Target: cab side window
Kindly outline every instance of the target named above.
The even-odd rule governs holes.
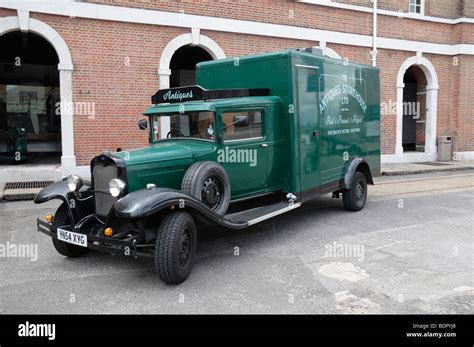
[[[235,112],[226,112],[222,113],[222,129],[224,141],[239,140],[262,137],[262,127],[263,111],[237,111]]]

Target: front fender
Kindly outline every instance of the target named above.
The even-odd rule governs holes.
[[[75,198],[75,194],[69,190],[68,186],[67,181],[60,181],[52,184],[44,188],[38,193],[34,199],[34,204],[40,204],[46,202],[50,200],[57,199],[61,200],[67,203],[71,198]],[[90,185],[88,182],[84,182],[84,184],[79,191],[81,194],[86,192],[90,189]]]
[[[34,204],[40,204],[55,199],[63,201],[68,207],[70,217],[73,224],[77,221],[84,215],[91,211],[92,211],[92,196],[78,200],[76,194],[76,193],[70,191],[66,181],[61,181],[52,184],[42,189],[36,196],[34,200]],[[90,189],[90,183],[85,181],[79,192],[83,197]],[[74,200],[74,204],[70,203]]]
[[[115,214],[120,218],[125,218],[129,219],[147,217],[168,208],[172,208],[178,210],[180,209],[188,211],[194,214],[196,213],[210,221],[221,226],[234,229],[241,229],[247,227],[247,223],[233,222],[215,213],[199,200],[178,190],[167,188],[156,188],[151,190],[145,189],[132,192],[117,201],[114,205]]]
[[[68,199],[67,196],[70,191],[66,181],[61,181],[52,184],[44,188],[38,193],[34,199],[34,204],[40,204],[48,201],[54,199],[59,199],[67,203]]]

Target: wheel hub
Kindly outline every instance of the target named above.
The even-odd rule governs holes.
[[[210,177],[204,182],[202,190],[202,198],[204,202],[205,202],[212,208],[216,207],[219,204],[221,196],[221,192],[220,187],[216,179],[212,177]]]
[[[190,257],[191,251],[191,239],[189,230],[187,228],[185,229],[184,229],[181,235],[179,262],[180,267],[185,267]]]
[[[355,188],[356,198],[357,200],[361,200],[363,198],[364,194],[364,188],[360,181],[358,181],[356,186]]]

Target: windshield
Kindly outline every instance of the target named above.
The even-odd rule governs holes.
[[[160,139],[158,126],[159,122],[159,118],[164,119],[164,117],[169,117],[170,123],[170,129],[166,137],[169,138],[193,138],[213,141],[215,134],[215,115],[213,112],[205,111],[193,111],[195,112],[190,112],[174,114],[172,113],[156,115],[152,116],[153,134],[153,140],[156,141]]]

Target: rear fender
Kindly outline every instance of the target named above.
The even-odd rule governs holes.
[[[374,184],[371,172],[368,164],[365,159],[359,157],[355,157],[351,159],[351,160],[346,170],[343,183],[343,189],[350,189],[351,187],[352,179],[356,171],[362,172],[366,177],[368,183],[373,185]]]

